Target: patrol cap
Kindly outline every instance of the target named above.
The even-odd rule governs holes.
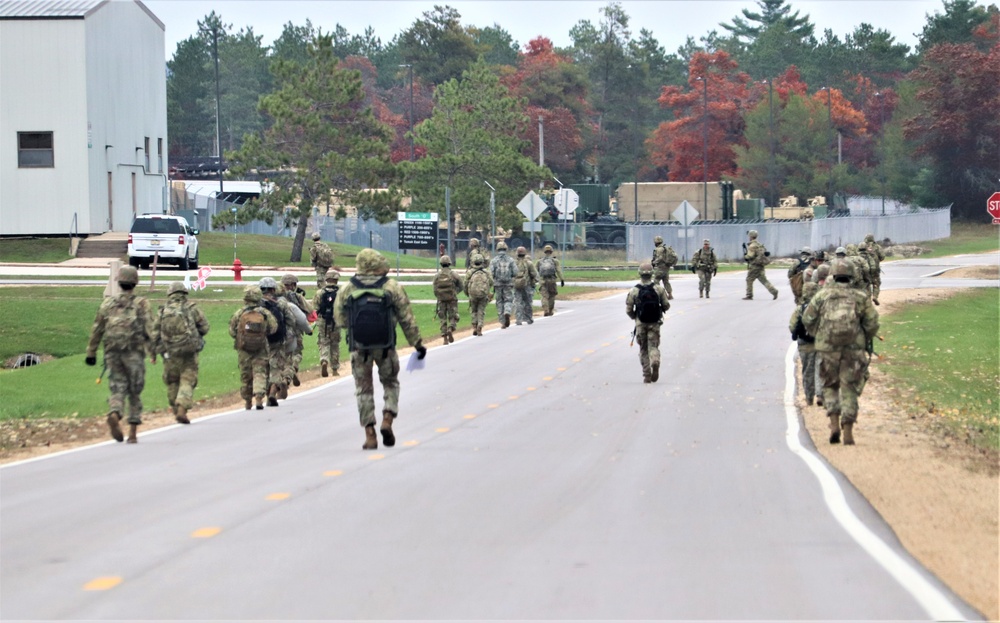
[[[139,280],[138,270],[135,267],[128,265],[121,267],[119,271],[116,279],[119,284],[129,284],[134,285],[138,284]]]
[[[263,277],[259,282],[258,286],[262,291],[268,289],[277,290],[277,282],[273,278],[269,277]]]
[[[835,254],[838,255],[846,255],[847,251],[844,247],[840,246],[835,250]]]
[[[293,286],[298,284],[298,278],[294,274],[290,273],[285,273],[281,279],[281,283],[286,286]]]
[[[496,246],[497,251],[507,251],[508,247],[506,243],[502,241],[500,241]]]
[[[187,294],[188,291],[185,285],[182,281],[174,281],[170,283],[167,292],[168,296],[176,293],[180,293]]]
[[[258,286],[251,285],[247,285],[244,289],[243,301],[250,303],[259,303],[263,298],[261,290]]]
[[[317,241],[321,239],[321,235],[320,232],[313,232],[311,236],[312,240]]]
[[[638,272],[640,276],[651,276],[653,272],[653,268],[650,262],[643,262],[639,267]]]
[[[545,245],[544,249],[543,250],[545,254],[551,254],[553,251],[553,247],[550,245]]]
[[[325,278],[326,283],[337,283],[339,279],[339,272],[330,270],[327,274]]]
[[[448,255],[444,255],[440,258],[439,262],[441,266],[450,266],[452,262],[451,263],[451,259]]]

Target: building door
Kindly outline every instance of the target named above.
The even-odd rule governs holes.
[[[137,213],[137,180],[136,173],[133,172],[131,175],[132,199],[132,205],[133,221]]]
[[[107,227],[108,231],[113,231],[113,187],[112,172],[108,171],[107,176],[108,206],[108,216]]]

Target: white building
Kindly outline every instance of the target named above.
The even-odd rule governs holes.
[[[74,227],[81,235],[128,230],[135,214],[167,211],[167,117],[164,25],[138,0],[1,0],[0,5],[0,231],[0,235],[69,234]]]

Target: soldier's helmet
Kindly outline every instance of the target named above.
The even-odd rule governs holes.
[[[820,250],[813,253],[813,259],[823,262],[827,259],[826,258],[824,251]]]
[[[476,238],[470,238],[469,243],[469,247],[473,247],[474,248],[479,247],[480,243],[480,241]]]
[[[138,270],[132,266],[124,266],[120,268],[117,277],[117,281],[119,284],[132,285],[138,285],[139,279]]]
[[[339,279],[339,273],[336,271],[331,271],[326,274],[325,282],[331,284],[336,284]]]
[[[357,272],[369,275],[384,275],[388,273],[390,267],[387,259],[375,250],[366,248],[359,252],[356,258]]]
[[[801,254],[804,255],[812,255],[812,251],[810,247],[806,246],[804,246],[801,250]]]
[[[260,303],[263,297],[260,289],[258,286],[248,285],[244,289],[243,300],[248,303]]]
[[[262,291],[270,289],[271,290],[277,290],[277,282],[273,278],[269,277],[263,277],[259,282],[258,286],[260,289]]]
[[[831,264],[830,273],[833,277],[842,276],[853,276],[853,271],[849,263],[843,260],[836,260]]]
[[[802,296],[805,302],[809,302],[814,295],[815,295],[819,288],[819,286],[817,283],[809,282],[803,285]]]
[[[857,250],[859,254],[867,255],[869,251],[868,247],[866,243],[862,243],[858,245],[857,246]]]
[[[439,262],[441,266],[450,266],[452,262],[451,263],[451,259],[448,255],[444,255],[440,258]]]
[[[516,251],[518,257],[525,257],[527,253],[527,251],[524,246],[519,246]]]
[[[750,230],[748,233],[749,238],[754,239],[758,238],[758,234],[757,230]]]
[[[830,264],[821,264],[816,270],[815,274],[818,281],[825,281],[829,277],[830,271]]]
[[[553,253],[553,247],[550,245],[545,245],[543,250],[545,254],[549,254]]]
[[[847,244],[846,251],[847,255],[855,255],[858,253],[858,249],[857,245],[853,244],[849,244],[848,246]]]
[[[501,251],[507,251],[508,247],[506,243],[502,241],[496,245],[496,249],[498,252]]]
[[[875,241],[874,235],[870,233],[869,233],[865,236],[864,240],[865,242],[870,243]]]
[[[473,265],[476,266],[482,266],[485,259],[481,256],[483,255],[476,254],[473,258]]]
[[[281,282],[286,288],[293,289],[298,284],[298,279],[295,275],[290,273],[286,273],[281,277]]]
[[[187,294],[188,290],[182,281],[174,281],[170,283],[170,284],[167,292],[168,296],[176,293],[180,293]]]
[[[664,241],[662,237],[662,236],[657,235],[654,239],[654,244],[657,245],[661,245]]]
[[[703,245],[710,245],[710,240],[708,239],[703,239]]]
[[[313,232],[311,236],[312,240],[317,241],[321,239],[321,235],[320,232]]]
[[[839,247],[835,250],[835,255],[840,256],[845,256],[847,253],[847,251],[843,246]]]
[[[653,272],[652,266],[650,262],[643,262],[639,267],[638,272],[640,276],[652,276]]]

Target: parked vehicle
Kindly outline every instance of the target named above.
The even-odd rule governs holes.
[[[174,264],[184,271],[198,267],[198,230],[190,227],[186,219],[180,216],[159,214],[146,214],[135,217],[128,238],[128,255],[130,265],[148,270],[156,255],[158,264]]]

